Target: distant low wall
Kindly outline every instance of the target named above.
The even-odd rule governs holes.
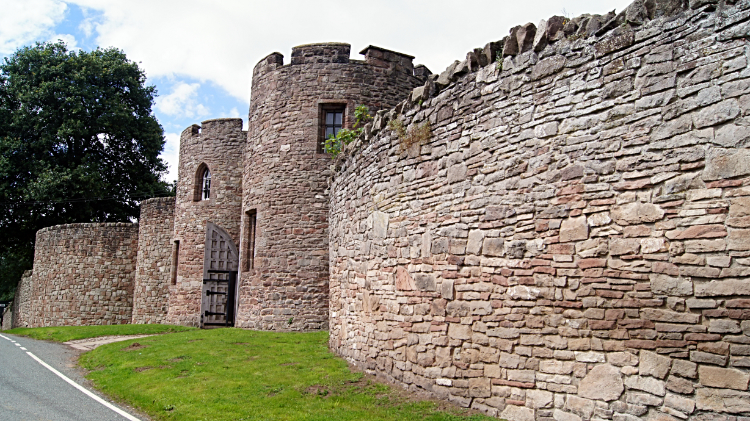
[[[506,41],[503,64],[478,61],[476,51],[414,91],[410,101],[378,116],[365,129],[365,139],[355,142],[337,161],[330,202],[330,348],[353,363],[405,385],[510,420],[739,420],[750,413],[750,71],[750,2],[674,1],[638,2],[606,24],[579,18],[583,34],[560,17],[559,27],[547,26],[550,45],[540,42],[529,25],[518,27]],[[401,137],[397,125],[386,126],[391,119],[403,122]]]
[[[28,320],[31,314],[32,290],[32,271],[30,270],[24,272],[16,290],[12,308],[12,328],[23,327],[29,327]]]
[[[132,315],[132,301],[138,239],[138,224],[124,223],[90,223],[61,225],[42,229],[37,232],[29,309],[29,314],[20,317],[29,327],[50,326],[123,324],[130,323]]]

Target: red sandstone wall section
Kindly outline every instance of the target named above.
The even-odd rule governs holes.
[[[248,261],[247,232],[243,232],[241,255],[242,276],[239,295],[238,326],[260,329],[320,329],[328,326],[328,222],[327,176],[331,160],[329,155],[316,153],[320,106],[332,102],[346,104],[348,125],[352,125],[354,107],[362,103],[374,110],[393,106],[421,82],[413,74],[412,57],[372,47],[367,49],[366,62],[349,60],[350,46],[346,44],[313,44],[294,48],[292,55],[292,64],[284,66],[282,54],[274,53],[262,60],[254,70],[244,177],[243,219],[246,211],[257,210],[256,244],[252,270]],[[248,222],[243,220],[243,230],[247,229]]]
[[[750,163],[748,120],[750,113],[750,73],[747,38],[750,33],[750,2],[689,2],[694,8],[682,9],[682,2],[657,2],[657,14],[642,0],[631,7],[595,37],[573,36],[576,25],[550,45],[534,51],[537,41],[530,27],[514,28],[501,69],[494,63],[478,69],[475,52],[414,93],[412,101],[377,120],[367,129],[370,134],[338,162],[330,201],[330,347],[355,364],[406,385],[510,420],[739,420],[750,413]],[[402,151],[398,137],[385,127],[389,118],[401,119],[409,128],[431,122],[431,139]]]
[[[42,229],[37,232],[35,248],[34,267],[31,282],[31,299],[28,317],[22,318],[28,327],[79,325],[125,324],[130,322],[132,315],[132,303],[136,256],[138,241],[138,225],[129,223],[91,223],[62,225]]]
[[[174,231],[174,211],[175,199],[171,197],[148,199],[141,204],[139,223],[137,266],[134,289],[132,323],[137,324],[162,323],[166,320],[169,289],[171,280],[173,235]]]
[[[32,291],[32,271],[30,270],[24,272],[17,288],[12,307],[12,328],[23,327],[29,327],[29,318],[31,314]]]
[[[204,245],[206,232],[206,223],[210,221],[224,228],[232,237],[235,243],[239,245],[242,190],[242,165],[246,132],[242,132],[242,119],[229,119],[205,120],[200,127],[195,125],[182,132],[180,144],[180,159],[177,191],[175,203],[175,216],[173,240],[179,241],[179,263],[175,285],[170,285],[167,323],[198,326],[200,322],[201,291],[203,275]],[[201,164],[206,164],[212,173],[211,196],[209,200],[193,200],[198,169]]]

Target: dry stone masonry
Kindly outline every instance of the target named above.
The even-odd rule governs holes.
[[[97,224],[68,224],[43,229],[37,232],[35,245],[34,268],[30,282],[30,303],[19,302],[19,309],[28,308],[28,313],[20,318],[28,327],[49,326],[118,324],[130,323],[132,317],[134,274],[138,236],[138,224],[124,223],[101,223]],[[26,294],[26,277],[21,282],[21,300]]]
[[[737,420],[750,414],[750,176],[747,117],[750,112],[750,2],[672,1],[636,1],[623,13],[566,20],[558,17],[512,29],[509,38],[473,51],[416,90],[393,110],[379,113],[362,138],[337,160],[330,198],[330,347],[353,363],[407,386],[510,420]],[[431,137],[410,146],[386,125],[396,119],[410,129],[430,122]]]
[[[145,201],[138,224],[77,224],[46,228],[38,232],[34,269],[22,278],[14,305],[14,326],[161,322],[197,326],[208,320],[247,328],[287,330],[330,329],[330,348],[351,362],[409,388],[514,421],[640,420],[747,421],[750,417],[750,9],[750,0],[637,0],[620,13],[552,18],[512,28],[508,36],[473,50],[438,75],[412,63],[411,56],[371,46],[362,51],[365,60],[351,60],[349,44],[331,43],[296,46],[287,65],[279,53],[270,54],[255,66],[247,132],[239,119],[208,120],[182,132],[177,197]],[[355,105],[368,105],[375,117],[334,161],[320,150],[326,111],[344,112],[344,126],[351,129]],[[212,268],[239,272],[236,290],[207,278]],[[211,174],[210,195],[202,197],[202,176],[207,168]]]

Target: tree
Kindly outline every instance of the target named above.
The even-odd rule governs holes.
[[[16,284],[23,270],[30,268],[35,234],[38,229],[63,223],[121,221],[137,218],[139,202],[145,198],[171,195],[168,185],[159,179],[167,168],[159,157],[164,145],[163,130],[151,111],[156,93],[154,86],[145,86],[145,74],[136,63],[129,61],[123,52],[114,48],[91,51],[69,51],[63,41],[55,43],[42,43],[20,49],[0,64],[0,213],[0,225],[4,238],[0,245],[0,300]]]

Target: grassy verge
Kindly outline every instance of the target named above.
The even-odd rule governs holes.
[[[235,329],[215,329],[211,330],[194,330],[115,343],[103,346],[81,356],[80,364],[91,371],[88,376],[99,389],[138,408],[157,420],[398,420],[410,419],[431,420],[488,420],[493,419],[460,410],[438,406],[435,402],[403,398],[403,391],[369,380],[359,373],[352,373],[343,360],[332,355],[327,348],[328,332],[297,333],[258,332]]]
[[[44,340],[50,340],[60,342],[64,342],[81,339],[117,335],[131,335],[154,334],[179,332],[196,329],[178,326],[153,324],[149,325],[128,324],[124,325],[84,326],[69,326],[37,328],[19,328],[8,330],[2,332],[29,337],[33,339]]]

